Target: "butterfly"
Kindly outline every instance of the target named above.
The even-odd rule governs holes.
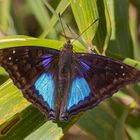
[[[0,65],[5,68],[11,78],[16,86],[22,91],[24,97],[29,101],[44,114],[50,120],[68,121],[71,118],[79,113],[93,108],[103,100],[111,96],[122,87],[128,84],[132,84],[140,81],[140,71],[132,67],[117,60],[104,56],[95,54],[85,53],[74,53],[72,44],[68,41],[61,50],[51,49],[51,48],[28,46],[16,47],[5,49],[0,49]]]

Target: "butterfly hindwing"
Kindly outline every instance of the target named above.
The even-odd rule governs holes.
[[[22,90],[24,97],[26,98],[31,102],[47,116],[50,111],[54,109],[54,100],[53,102],[54,96],[54,91],[55,87],[54,83],[54,79],[56,72],[56,68],[58,63],[58,59],[59,51],[58,51],[54,49],[49,49],[41,47],[19,47],[17,48],[12,48],[0,50],[0,60],[1,66],[3,66],[8,72],[15,85]]]
[[[87,82],[83,77],[77,76],[79,77],[77,77],[73,79],[69,94],[69,98],[68,96],[69,99],[67,103],[67,110],[70,110],[70,108],[78,104],[83,101],[87,98],[88,98],[91,93],[91,91]]]
[[[38,95],[40,95],[43,99],[48,105],[50,109],[54,110],[54,91],[55,87],[54,80],[52,77],[52,75],[47,73],[43,73],[36,81],[34,85],[35,90],[37,91]]]

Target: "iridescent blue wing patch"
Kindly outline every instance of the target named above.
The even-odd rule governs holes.
[[[91,91],[87,82],[83,77],[75,77],[77,78],[73,79],[72,84],[71,86],[69,95],[67,103],[67,111],[69,111],[71,107],[73,107],[77,105],[81,102],[82,102],[88,98],[88,97],[91,93]]]
[[[46,73],[44,73],[40,76],[39,77],[35,82],[34,87],[35,85],[35,90],[37,91],[38,95],[40,95],[43,99],[48,105],[50,109],[54,110],[54,91],[55,87],[54,83],[54,79],[53,79],[51,74],[44,72]]]
[[[45,55],[40,58],[44,59],[42,61],[43,66],[44,64],[44,67],[47,67],[45,68],[49,67],[50,62],[53,61],[53,55],[47,54],[49,55]]]

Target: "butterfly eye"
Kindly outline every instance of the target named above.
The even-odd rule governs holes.
[[[73,48],[73,46],[69,44],[65,44],[64,47],[66,49],[72,50]]]
[[[69,45],[69,49],[73,49],[73,46],[71,45]]]

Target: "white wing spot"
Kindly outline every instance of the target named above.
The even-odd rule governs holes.
[[[127,74],[123,73],[122,76],[125,76]]]
[[[17,51],[13,50],[13,54],[15,54],[15,52]]]
[[[125,67],[123,66],[119,67],[122,69]]]
[[[13,58],[10,57],[7,59],[11,60]]]

